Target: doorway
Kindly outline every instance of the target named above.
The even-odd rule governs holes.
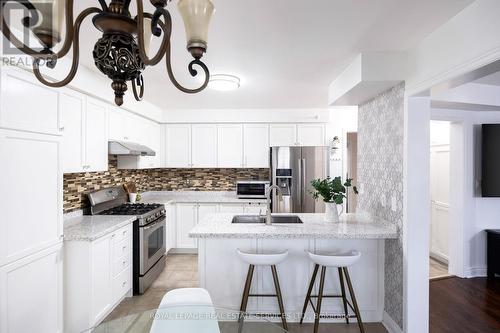
[[[346,132],[346,148],[347,146],[346,155],[346,169],[347,167],[346,179],[353,179],[352,184],[355,185],[357,184],[357,146],[357,132]],[[357,198],[352,187],[347,189],[347,194],[346,213],[352,213],[356,212],[357,202]]]
[[[429,261],[429,277],[431,280],[450,276],[449,271],[449,249],[450,227],[450,122],[444,121],[430,121],[430,210]]]

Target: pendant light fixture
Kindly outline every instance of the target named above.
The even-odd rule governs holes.
[[[188,71],[193,78],[198,75],[197,65],[204,73],[205,77],[202,85],[195,89],[186,88],[177,82],[171,67],[171,43],[172,22],[170,14],[166,7],[170,0],[149,0],[155,8],[153,13],[144,12],[143,0],[136,0],[137,11],[133,17],[129,10],[131,0],[112,0],[108,3],[104,0],[95,0],[98,6],[85,8],[74,20],[74,0],[1,0],[0,6],[1,22],[0,28],[5,37],[20,51],[33,57],[33,72],[37,79],[44,84],[51,87],[63,87],[72,81],[78,71],[80,47],[79,43],[80,29],[83,22],[87,17],[92,17],[93,25],[103,34],[95,43],[93,56],[96,67],[112,81],[111,86],[114,91],[116,105],[122,105],[124,96],[130,81],[135,99],[141,100],[144,94],[144,82],[142,74],[147,66],[153,66],[165,59],[167,75],[174,86],[185,93],[197,93],[205,89],[208,84],[210,76],[208,68],[201,60],[207,49],[208,30],[214,7],[210,0],[178,0],[178,9],[183,19],[187,38],[187,49],[194,59],[188,64]],[[23,25],[31,30],[43,47],[43,50],[36,50],[26,45],[13,35],[6,20],[6,4],[10,2],[17,3],[26,8],[30,14],[22,20]],[[45,79],[40,70],[40,64],[43,59],[51,70],[57,65],[57,60],[67,55],[72,47],[72,64],[69,73],[63,80],[55,82]],[[156,54],[150,58],[149,51],[151,41],[154,37],[161,38],[161,44]],[[64,39],[60,36],[64,25],[66,33]],[[62,42],[61,46],[57,51],[53,49]]]

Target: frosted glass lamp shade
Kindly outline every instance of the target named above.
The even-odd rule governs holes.
[[[146,54],[149,54],[152,38],[151,19],[147,18],[144,18],[144,42],[145,50]]]
[[[31,2],[37,10],[40,16],[39,22],[31,29],[45,45],[49,39],[52,38],[52,46],[61,41],[61,34],[64,21],[65,0],[32,0]]]
[[[204,53],[207,47],[208,31],[211,18],[214,11],[214,6],[210,0],[179,0],[178,4],[178,8],[183,19],[185,27],[187,40],[187,46],[188,50],[195,48],[202,49]]]

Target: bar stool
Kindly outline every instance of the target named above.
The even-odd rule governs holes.
[[[300,323],[302,324],[309,302],[315,313],[314,333],[318,333],[320,317],[325,318],[330,318],[333,316],[321,315],[321,307],[323,298],[342,298],[343,302],[346,323],[349,324],[349,318],[348,305],[352,310],[356,317],[360,331],[364,333],[364,328],[349,273],[347,268],[357,262],[361,258],[361,253],[357,251],[353,251],[347,254],[329,255],[314,254],[307,251],[311,260],[315,265],[303,307]],[[336,267],[338,271],[341,290],[341,295],[323,295],[326,270],[327,267]],[[314,286],[317,274],[321,266],[321,274],[318,295],[310,295]],[[347,283],[352,304],[347,299],[344,282],[344,276]],[[317,298],[317,303],[315,308],[311,298]]]
[[[239,317],[239,328],[238,332],[241,333],[243,328],[243,324],[246,312],[249,297],[275,297],[277,298],[280,311],[280,315],[283,327],[287,331],[288,329],[280,286],[277,272],[276,265],[284,261],[288,255],[288,251],[279,253],[259,254],[244,252],[238,249],[237,248],[237,253],[243,261],[249,264],[249,267],[243,292]],[[250,294],[250,290],[255,266],[270,266],[273,278],[276,294]]]

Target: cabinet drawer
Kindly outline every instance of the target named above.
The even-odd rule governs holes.
[[[119,242],[115,242],[114,248],[113,257],[115,260],[124,256],[130,252],[132,252],[132,244],[131,239],[127,238]]]
[[[121,228],[113,233],[112,237],[115,243],[115,244],[121,242],[126,239],[132,240],[132,224],[131,224]]]
[[[117,301],[122,297],[131,289],[132,285],[132,269],[133,268],[129,267],[130,268],[125,270],[113,279],[113,297],[115,303]]]
[[[131,267],[132,263],[132,253],[131,251],[129,252],[123,256],[115,260],[114,264],[113,265],[113,277],[114,277],[118,276],[121,272],[130,267]]]

